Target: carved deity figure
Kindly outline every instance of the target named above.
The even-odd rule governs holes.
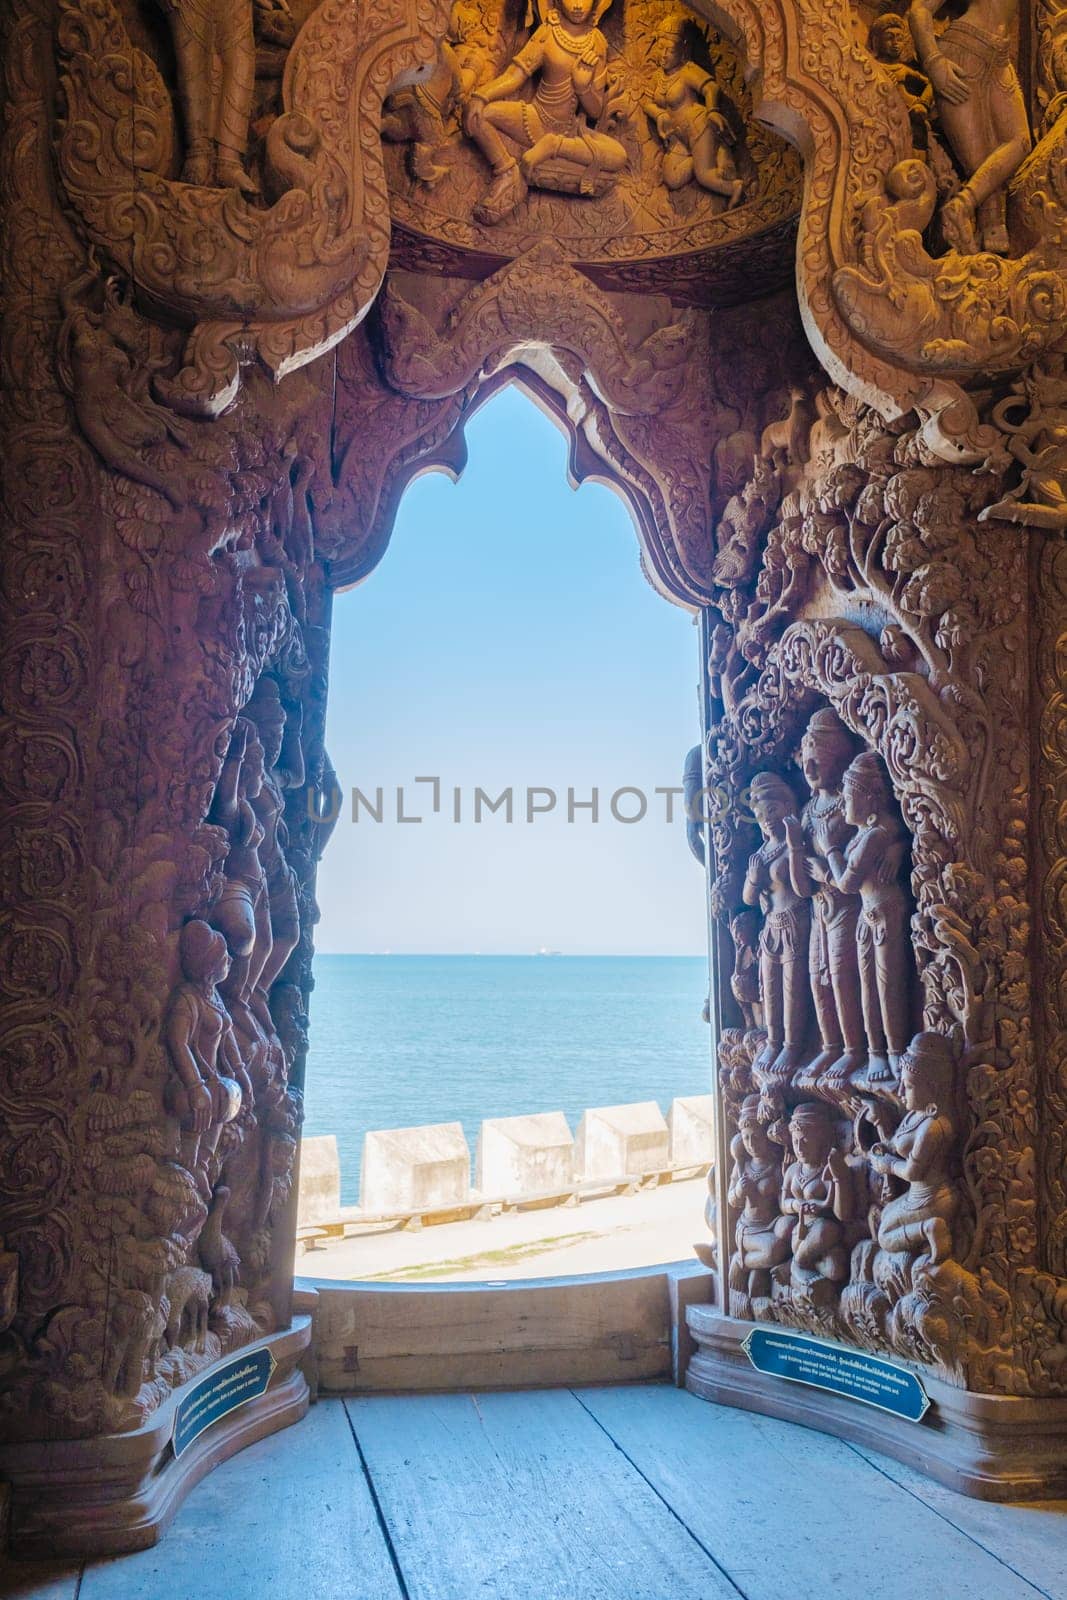
[[[269,1032],[273,1027],[267,1005],[269,993],[297,944],[300,932],[299,891],[295,872],[287,860],[288,831],[284,819],[284,796],[281,787],[300,787],[305,773],[298,739],[285,740],[289,721],[275,680],[261,676],[244,713],[254,724],[263,754],[263,780],[250,802],[263,832],[257,855],[263,869],[270,924],[270,943],[263,951],[263,961],[251,973],[252,1005],[262,1026]],[[289,768],[283,767],[283,753],[289,755]]]
[[[933,85],[942,129],[967,178],[962,187],[941,209],[942,227],[949,244],[964,253],[974,253],[981,248],[1004,255],[1010,248],[1006,222],[1006,186],[1031,149],[1032,140],[1025,102],[1013,60],[1010,30],[1017,12],[1017,0],[973,0],[939,35],[933,22],[947,0],[912,0],[907,16],[921,65]]]
[[[917,151],[924,152],[935,177],[939,194],[945,199],[958,193],[960,182],[949,156],[934,125],[934,90],[929,78],[918,67],[914,58],[915,44],[906,20],[896,12],[887,12],[873,21],[869,31],[868,42],[870,50],[897,88],[909,112],[914,144]]]
[[[230,841],[223,890],[209,917],[212,925],[224,936],[231,958],[231,968],[223,990],[228,1008],[246,1032],[258,1032],[247,1008],[255,978],[266,959],[272,942],[269,895],[260,850],[266,832],[254,806],[262,789],[265,775],[264,752],[251,722],[239,718],[219,780],[210,819],[226,828]]]
[[[812,916],[809,950],[809,976],[822,1049],[813,1062],[797,1075],[798,1087],[811,1088],[827,1073],[830,1086],[842,1086],[863,1063],[865,1038],[860,993],[857,936],[860,902],[856,894],[843,892],[836,884],[826,856],[829,848],[846,849],[853,831],[845,819],[845,804],[841,787],[843,775],[855,752],[855,742],[834,711],[825,708],[814,714],[800,744],[800,764],[812,793],[799,818],[786,819],[791,879],[797,893],[811,898]]]
[[[780,1217],[781,1154],[771,1142],[759,1115],[760,1097],[752,1094],[743,1101],[738,1120],[738,1130],[731,1142],[732,1167],[728,1187],[729,1206],[740,1211],[735,1230],[735,1250],[730,1262],[731,1315],[750,1316],[752,1302],[770,1299],[772,1269],[788,1258],[788,1240],[775,1230]]]
[[[428,79],[400,90],[386,101],[381,125],[382,138],[394,143],[410,143],[409,164],[413,177],[431,187],[448,171],[438,158],[457,127],[457,114],[490,65],[492,40],[482,9],[468,0],[453,0],[447,34],[439,46],[438,59]]]
[[[760,938],[760,985],[767,1040],[753,1064],[753,1071],[773,1082],[787,1082],[802,1060],[809,1015],[808,988],[803,971],[808,949],[810,922],[809,902],[793,888],[784,820],[795,812],[795,798],[789,785],[777,774],[762,771],[753,778],[749,791],[750,805],[765,842],[750,859],[743,891],[744,904],[762,908],[764,920]]]
[[[760,989],[759,918],[755,910],[747,909],[737,913],[730,921],[730,931],[735,950],[733,970],[730,981],[731,993],[741,1012],[746,1029],[761,1028],[764,1024]]]
[[[750,580],[756,565],[761,540],[772,524],[781,499],[781,480],[773,460],[759,455],[754,462],[752,473],[739,491],[727,503],[716,531],[718,546],[712,569],[713,582],[725,588],[742,587]]]
[[[230,1018],[219,998],[217,986],[225,980],[231,964],[224,937],[202,920],[191,920],[181,929],[180,957],[184,981],[173,991],[162,1031],[175,1076],[168,1089],[168,1105],[181,1125],[181,1159],[185,1169],[194,1175],[206,1199],[212,1190],[205,1169],[224,1125],[238,1116],[244,1097],[251,1092],[233,1034]]]
[[[181,179],[188,184],[233,187],[245,193],[257,193],[257,185],[244,168],[256,70],[254,18],[265,38],[276,44],[291,44],[296,31],[286,0],[270,0],[259,6],[248,0],[159,0],[168,18],[177,65],[186,147]]]
[[[611,0],[562,0],[541,12],[542,22],[501,75],[475,90],[468,103],[466,129],[492,166],[493,182],[474,212],[475,219],[486,225],[501,222],[525,199],[529,185],[587,196],[603,195],[626,164],[627,152],[619,141],[593,127],[604,113],[608,89],[607,42],[597,24]],[[532,100],[517,98],[526,85],[537,80]],[[518,160],[512,152],[516,146],[522,153]]]
[[[820,845],[834,885],[844,895],[859,894],[861,906],[857,930],[857,945],[864,1024],[868,1057],[865,1076],[869,1084],[891,1083],[907,1042],[910,1011],[908,905],[901,879],[909,845],[894,800],[884,764],[874,752],[863,752],[853,760],[843,775],[844,821],[857,831],[845,847],[831,842],[828,829],[820,833]]]
[[[680,15],[667,18],[652,48],[652,62],[655,69],[642,106],[664,147],[662,169],[664,185],[671,191],[678,191],[694,180],[708,192],[725,197],[727,210],[735,207],[744,193],[732,152],[736,136],[722,108],[723,96],[712,75],[684,55],[685,18]]]
[[[939,1034],[927,1032],[916,1035],[901,1058],[901,1085],[906,1113],[893,1133],[873,1146],[868,1156],[873,1171],[907,1185],[906,1190],[883,1207],[878,1228],[878,1244],[881,1251],[927,1257],[929,1266],[939,1266],[952,1255],[952,1226],[958,1207],[958,1196],[949,1171],[956,1136],[952,1108],[954,1065],[950,1042]]]
[[[789,1279],[792,1289],[810,1295],[821,1284],[833,1285],[843,1282],[849,1274],[844,1224],[853,1219],[852,1174],[844,1155],[834,1144],[834,1127],[828,1107],[822,1102],[803,1102],[794,1109],[788,1125],[795,1158],[784,1173],[776,1235],[787,1247],[792,1259]]]

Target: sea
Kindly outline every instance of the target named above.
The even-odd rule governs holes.
[[[366,1131],[459,1120],[474,1152],[480,1122],[487,1118],[562,1110],[575,1130],[585,1108],[655,1099],[665,1114],[673,1097],[709,1093],[711,1078],[708,1029],[700,1017],[707,989],[707,963],[704,957],[321,955],[315,959],[304,1133],[336,1135],[341,1164],[343,1204],[358,1204],[361,1146]]]

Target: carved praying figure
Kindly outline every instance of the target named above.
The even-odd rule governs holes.
[[[589,196],[604,194],[628,160],[623,144],[592,126],[604,113],[608,88],[607,41],[597,25],[611,0],[562,0],[546,9],[543,0],[537,0],[542,22],[502,74],[475,90],[468,103],[466,128],[490,163],[494,176],[488,192],[474,209],[476,219],[486,225],[501,222],[525,199],[529,185]],[[527,83],[537,80],[532,100],[517,98]],[[512,151],[517,147],[522,153],[518,160]]]
[[[907,933],[908,903],[901,879],[909,846],[895,803],[884,764],[874,752],[862,752],[843,774],[844,820],[857,831],[845,848],[832,842],[829,828],[816,828],[816,837],[835,887],[845,895],[859,894],[861,903],[857,932],[858,962],[868,1057],[865,1079],[872,1084],[891,1083],[907,1041],[910,1011],[909,952]]]
[[[291,44],[296,29],[286,0],[267,0],[261,5],[248,0],[158,0],[168,19],[176,58],[186,146],[182,180],[188,184],[233,187],[245,193],[257,193],[257,185],[244,168],[256,70],[254,19],[266,39],[277,44]]]
[[[779,1189],[781,1181],[781,1155],[768,1137],[767,1129],[759,1117],[760,1097],[752,1094],[744,1099],[738,1119],[738,1130],[731,1142],[732,1167],[728,1187],[729,1206],[740,1211],[735,1230],[735,1250],[730,1262],[731,1315],[751,1316],[752,1302],[770,1299],[772,1269],[788,1257],[788,1240],[775,1231],[779,1216]]]
[[[652,48],[652,61],[655,69],[643,107],[664,147],[662,170],[664,185],[675,192],[694,180],[705,190],[724,197],[730,210],[740,202],[743,191],[732,152],[736,134],[722,108],[723,96],[712,75],[683,54],[685,18],[680,14],[668,17]]]
[[[827,708],[814,714],[802,738],[799,761],[812,793],[799,819],[786,818],[791,880],[797,893],[811,898],[812,914],[809,948],[809,977],[822,1048],[814,1061],[796,1076],[798,1087],[811,1089],[826,1073],[829,1087],[841,1087],[863,1064],[864,1036],[857,949],[857,929],[860,910],[860,898],[837,887],[827,859],[828,848],[846,849],[853,831],[845,819],[845,804],[841,787],[843,775],[856,751],[856,743],[835,712]]]
[[[873,1146],[868,1157],[873,1170],[907,1185],[905,1192],[887,1203],[881,1213],[878,1231],[878,1247],[885,1252],[927,1256],[929,1265],[936,1266],[948,1260],[952,1252],[952,1226],[959,1204],[950,1169],[955,1139],[954,1117],[952,1112],[954,1063],[950,1042],[939,1034],[928,1032],[916,1034],[901,1059],[901,1083],[906,1113],[893,1134]]]
[[[753,1064],[753,1071],[772,1082],[787,1083],[802,1060],[809,1017],[808,989],[803,970],[808,948],[810,919],[809,902],[793,888],[784,820],[795,812],[796,801],[790,786],[777,774],[762,771],[752,779],[748,801],[765,840],[759,850],[750,858],[743,893],[744,904],[762,908],[764,920],[760,938],[760,986],[767,1040]]]
[[[788,1127],[796,1157],[784,1174],[776,1235],[787,1247],[792,1257],[790,1285],[807,1296],[819,1291],[820,1284],[835,1285],[848,1278],[848,1262],[844,1224],[852,1220],[854,1206],[852,1174],[843,1152],[836,1148],[830,1110],[823,1102],[803,1102],[794,1109]]]
[[[1010,247],[1006,223],[1006,187],[1031,148],[1032,138],[1024,97],[1012,58],[1011,26],[1016,18],[1017,0],[972,0],[940,35],[933,21],[947,0],[913,0],[907,15],[920,61],[934,88],[942,128],[967,178],[962,187],[941,209],[942,226],[948,243],[966,254],[981,248],[1004,255]]]
[[[187,1171],[195,1176],[206,1200],[212,1191],[205,1169],[224,1125],[238,1115],[245,1097],[251,1098],[251,1087],[243,1068],[228,1013],[219,998],[217,986],[225,980],[231,964],[224,937],[202,920],[191,920],[181,929],[180,958],[184,980],[173,992],[163,1025],[163,1036],[175,1075],[168,1089],[168,1107],[181,1126],[181,1160]]]

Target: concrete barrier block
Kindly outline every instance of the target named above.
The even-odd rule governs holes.
[[[337,1222],[340,1218],[340,1168],[337,1141],[334,1135],[302,1137],[299,1157],[298,1228]]]
[[[714,1100],[712,1094],[677,1098],[671,1104],[667,1118],[670,1140],[670,1159],[673,1166],[692,1166],[709,1163],[714,1159],[713,1119],[714,1115]]]
[[[563,1112],[556,1112],[484,1120],[480,1126],[476,1154],[476,1188],[484,1195],[534,1195],[565,1190],[573,1181],[574,1159],[574,1139]]]
[[[643,1102],[635,1104],[587,1109],[580,1119],[576,1141],[576,1175],[586,1181],[664,1169],[669,1165],[669,1136],[667,1124],[656,1102]]]
[[[460,1122],[367,1132],[364,1138],[360,1187],[361,1207],[366,1212],[383,1213],[437,1209],[468,1202],[470,1194],[470,1154]]]

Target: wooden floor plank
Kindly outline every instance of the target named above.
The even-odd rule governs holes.
[[[193,1491],[159,1546],[139,1554],[87,1565],[78,1600],[238,1600],[367,1600],[399,1600],[400,1591],[342,1403],[326,1400],[313,1407],[303,1422],[255,1445],[220,1466]]]
[[[629,1465],[571,1393],[558,1391],[464,1396],[373,1397],[346,1401],[412,1600],[681,1600],[737,1600],[737,1591],[651,1489]]]
[[[1031,1600],[1048,1590],[1021,1577],[839,1440],[791,1424],[711,1404],[667,1386],[579,1390],[577,1397],[715,1557],[748,1600],[936,1600],[959,1600],[965,1593],[986,1600]],[[982,1514],[991,1515],[998,1508],[982,1506]]]
[[[78,1600],[78,1581],[81,1570],[81,1562],[49,1562],[45,1561],[23,1562],[8,1561],[0,1556],[0,1597],[4,1600]]]
[[[1067,1600],[1067,1501],[1006,1505],[992,1505],[957,1494],[903,1464],[861,1447],[852,1446],[853,1450],[986,1549],[993,1552],[1053,1600]]]

